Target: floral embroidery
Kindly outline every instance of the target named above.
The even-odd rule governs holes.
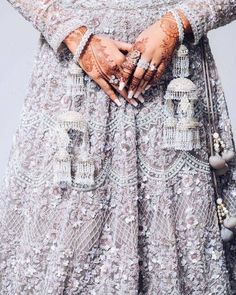
[[[95,27],[98,33],[106,34],[118,39],[133,42],[137,34],[171,8],[185,2],[186,14],[191,12],[195,43],[203,36],[206,48],[206,58],[209,63],[215,113],[221,137],[229,148],[233,148],[231,124],[224,95],[207,39],[204,35],[208,30],[230,22],[235,16],[235,2],[228,0],[207,1],[147,0],[142,1],[130,0],[51,1],[9,0],[42,34],[28,91],[24,103],[19,126],[14,136],[8,164],[0,196],[0,273],[0,293],[8,295],[44,295],[48,294],[113,295],[167,295],[232,295],[236,292],[235,285],[236,241],[223,245],[220,236],[210,169],[208,164],[209,150],[209,136],[204,78],[202,72],[201,52],[198,44],[189,46],[192,78],[200,90],[196,115],[201,123],[201,136],[202,148],[196,152],[167,151],[162,148],[163,108],[163,98],[166,87],[171,78],[171,68],[167,69],[157,85],[145,92],[145,103],[136,108],[124,103],[120,109],[112,103],[103,92],[89,77],[85,78],[86,92],[83,99],[76,102],[77,111],[88,113],[90,143],[96,166],[96,179],[94,187],[72,187],[66,191],[52,187],[52,159],[55,152],[56,139],[53,132],[57,113],[71,109],[72,103],[66,92],[65,84],[70,53],[61,43],[66,34],[81,24]],[[236,163],[232,162],[230,174],[220,180],[224,199],[232,214],[236,214]]]

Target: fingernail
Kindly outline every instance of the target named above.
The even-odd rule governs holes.
[[[151,88],[151,85],[146,85],[148,86],[144,89],[147,90]]]
[[[120,100],[119,99],[115,99],[114,102],[119,106],[123,105],[122,104]]]
[[[125,85],[125,83],[121,81],[119,84],[119,90],[122,91],[124,89]]]
[[[131,99],[133,96],[134,92],[132,90],[128,92],[128,99]]]
[[[137,101],[136,101],[133,99],[131,99],[130,102],[133,106],[137,107],[138,105]]]
[[[139,91],[138,91],[134,94],[134,98],[138,98],[138,97],[141,93],[140,89]]]
[[[145,94],[146,90],[145,88],[144,90],[140,93]]]
[[[137,98],[142,104],[144,101],[144,99],[142,95],[140,94]]]

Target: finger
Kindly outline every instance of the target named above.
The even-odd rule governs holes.
[[[164,62],[163,62],[158,66],[156,74],[150,82],[151,83],[148,83],[152,85],[157,83],[157,82],[163,74],[165,71],[166,67],[166,63]]]
[[[108,82],[102,78],[99,79],[95,81],[103,90],[110,98],[113,102],[114,102],[119,106],[121,106],[122,105],[120,101],[112,88]]]
[[[119,67],[119,71],[117,73],[120,81],[119,88],[121,90],[123,90],[127,84],[128,84],[131,77],[135,69],[135,65],[131,65],[127,66],[127,64],[123,63],[121,67]]]
[[[149,82],[152,80],[155,75],[157,69],[156,64],[157,66],[157,62],[153,62],[152,60],[149,67],[145,73],[141,81],[137,90],[134,95],[135,98],[141,95],[144,91]]]
[[[112,96],[113,94],[114,96],[114,88],[119,93],[131,104],[135,106],[139,105],[138,104],[134,99],[132,100],[128,99],[128,95],[126,90],[125,89],[121,90],[119,89],[118,84],[118,75],[117,70],[118,72],[118,66],[116,65],[112,71],[111,69],[112,74],[110,76],[101,71],[101,78],[98,80],[105,81],[103,82],[98,83],[101,87],[100,83],[102,83],[102,85],[107,86],[104,84],[108,84],[109,87],[113,92]],[[115,102],[119,105],[119,101],[115,101]],[[103,89],[106,90],[106,89],[107,88]],[[97,82],[96,79],[95,81]]]
[[[145,70],[140,68],[136,68],[136,70],[135,70],[132,78],[131,79],[131,80],[128,91],[128,98],[131,99],[134,95],[137,89],[138,88],[142,78],[145,72]]]
[[[119,90],[118,86],[114,85],[114,86],[112,85],[115,90],[130,104],[136,107],[138,106],[138,104],[136,100],[134,99],[130,99],[128,98],[128,94],[126,90],[127,89]]]
[[[137,66],[130,84],[128,95],[129,99],[130,97],[131,99],[136,92],[142,79],[147,71],[149,67],[150,63],[150,59],[142,56],[141,57],[138,63],[137,62]],[[137,97],[139,96],[137,95],[136,95]]]
[[[127,54],[125,61],[121,64],[119,71],[120,75],[120,82],[119,89],[122,90],[128,83],[136,67],[136,65],[139,59],[141,54],[140,51],[136,50],[133,50]]]
[[[114,40],[115,45],[122,51],[130,52],[133,48],[133,45],[129,43],[117,40]]]
[[[127,101],[127,102],[136,107],[138,106],[138,102],[133,99],[132,100],[128,99],[128,95],[126,90],[124,88],[121,92],[119,89],[115,84],[110,84],[112,80],[110,78],[108,81],[108,77],[104,75],[103,74],[103,78],[100,78],[97,82],[95,79],[95,81],[114,102],[119,106],[121,105],[121,103],[116,95],[114,91],[114,89],[124,97]]]

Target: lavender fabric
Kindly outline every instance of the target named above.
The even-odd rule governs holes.
[[[53,1],[9,0],[12,5],[41,32],[38,51],[27,95],[25,99],[20,122],[13,141],[6,173],[0,195],[0,294],[9,295],[73,295],[145,295],[236,295],[236,240],[226,244],[221,240],[216,208],[212,175],[208,161],[210,133],[207,112],[206,82],[203,73],[200,39],[205,47],[204,57],[208,63],[217,130],[229,150],[234,148],[231,124],[223,91],[206,35],[208,31],[236,20],[236,0],[195,1],[159,0],[121,0]],[[84,97],[76,103],[76,109],[86,115],[89,125],[89,139],[96,168],[95,185],[88,187],[73,185],[65,191],[53,186],[53,156],[57,150],[55,132],[56,118],[59,113],[71,109],[72,102],[66,91],[66,81],[68,66],[72,56],[62,42],[67,34],[82,24],[95,29],[99,33],[132,43],[140,32],[174,7],[181,7],[189,18],[194,32],[194,42],[189,42],[191,79],[198,87],[199,97],[196,107],[196,115],[200,123],[201,149],[188,152],[162,149],[163,99],[166,88],[172,77],[170,66],[158,83],[144,94],[145,102],[136,108],[128,104],[121,98],[123,104],[120,108],[110,101],[104,92],[86,75]],[[222,196],[232,216],[236,214],[236,166],[233,160],[227,174],[219,179]]]

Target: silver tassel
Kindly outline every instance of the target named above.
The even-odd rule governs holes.
[[[86,124],[84,119],[78,112],[72,111],[67,112],[63,113],[58,116],[58,131],[57,135],[58,143],[58,150],[54,157],[54,185],[58,185],[62,188],[66,188],[72,184],[71,167],[71,156],[67,150],[68,147],[71,141],[70,139],[69,132],[72,130],[82,132],[84,133],[86,129]]]
[[[58,145],[59,147],[57,152],[55,153],[54,158],[53,164],[54,176],[54,180],[53,178],[54,185],[58,186],[64,189],[68,188],[71,184],[71,159],[69,154],[67,150],[70,140],[67,134],[63,129],[60,128],[56,131],[58,131],[57,136],[58,141],[59,141]]]
[[[176,77],[188,77],[189,75],[189,52],[186,46],[182,44],[181,44],[178,49],[175,53],[173,59],[173,76]]]
[[[94,175],[95,167],[94,162],[89,153],[88,132],[87,122],[85,116],[75,110],[75,100],[76,96],[84,96],[85,94],[84,76],[83,71],[77,64],[72,61],[68,68],[67,91],[68,96],[71,97],[73,105],[73,109],[58,115],[58,128],[59,132],[58,139],[59,140],[57,153],[55,154],[54,169],[54,182],[65,189],[74,182],[81,185],[94,185]],[[75,138],[82,135],[82,142],[78,154],[76,151]],[[71,161],[71,159],[75,159],[75,161]],[[74,166],[75,168],[75,175],[74,172]]]
[[[69,153],[64,149],[60,148],[58,151],[55,155],[54,170],[54,184],[58,185],[62,188],[66,188],[71,185],[71,161]]]
[[[76,171],[74,179],[74,182],[79,185],[91,186],[95,184],[94,176],[95,168],[94,161],[91,156],[89,152],[88,135],[87,131],[84,135],[83,141],[79,151],[77,155],[76,162]]]
[[[174,148],[175,144],[176,125],[177,121],[174,115],[175,111],[174,108],[174,104],[172,100],[171,99],[167,99],[165,105],[164,111],[166,115],[166,117],[164,121],[163,140],[163,147],[166,148]]]
[[[84,94],[84,87],[85,89],[84,82],[84,76],[82,68],[77,64],[73,62],[71,62],[68,68],[67,85],[67,95],[72,97],[73,98],[77,97],[75,96],[80,96]]]
[[[178,118],[178,122],[176,127],[175,148],[181,150],[186,150],[186,151],[200,148],[200,138],[198,126],[199,125],[197,121],[194,117],[194,101],[189,99],[187,95],[183,95],[179,103],[177,113]]]
[[[174,107],[174,101],[178,102],[176,113],[173,107],[171,112],[167,113],[167,117],[165,120],[163,131],[163,144],[166,149],[186,150],[187,151],[200,148],[200,143],[199,124],[194,117],[194,103],[197,99],[197,87],[192,81],[186,78],[189,74],[189,62],[188,49],[182,43],[173,58],[173,76],[178,78],[173,79],[169,84],[165,96],[165,109],[170,108],[170,102],[171,100]],[[174,126],[170,126],[171,123],[176,125]]]
[[[85,118],[79,112],[73,111],[68,111],[64,113],[63,113],[58,116],[58,120],[60,128],[64,129],[67,133],[68,132],[72,129],[72,130],[79,131],[85,133],[87,129],[87,124]]]

